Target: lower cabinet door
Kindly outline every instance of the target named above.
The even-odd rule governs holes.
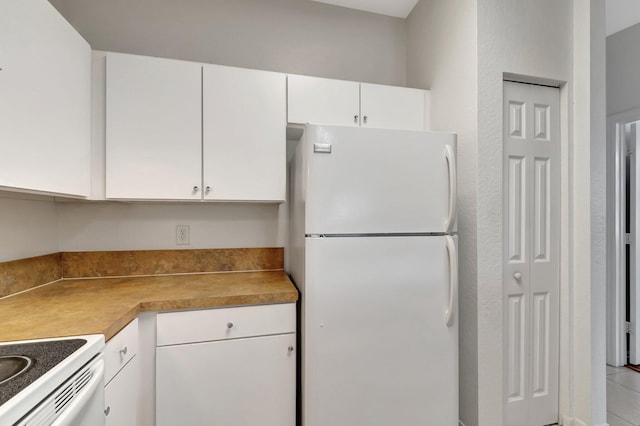
[[[156,425],[161,426],[189,425],[242,426],[295,426],[296,351],[295,334],[280,335],[159,347],[156,353]]]
[[[137,425],[137,406],[138,400],[139,378],[138,357],[134,357],[105,387],[105,426],[133,426]]]

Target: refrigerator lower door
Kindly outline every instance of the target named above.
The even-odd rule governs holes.
[[[424,233],[455,233],[456,167],[456,135],[443,133],[306,125],[305,148],[308,171],[302,175],[306,186],[306,234]]]
[[[455,242],[450,241],[447,249],[447,236],[415,237],[362,237],[306,238],[306,286],[303,294],[304,338],[302,359],[303,379],[303,426],[362,426],[417,425],[453,426],[458,424],[458,351],[457,286],[451,282],[450,257],[455,255]],[[447,325],[447,310],[453,309],[452,321]]]

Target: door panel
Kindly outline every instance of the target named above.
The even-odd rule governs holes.
[[[640,265],[640,252],[637,248],[637,237],[640,226],[640,217],[637,203],[640,198],[637,193],[640,189],[640,175],[637,149],[640,145],[638,143],[638,133],[637,122],[626,126],[626,132],[627,142],[631,147],[631,154],[627,163],[629,167],[628,175],[629,195],[629,218],[627,221],[628,230],[626,232],[630,233],[632,237],[631,244],[628,245],[629,261],[629,265],[628,269],[629,273],[629,307],[628,320],[637,327],[640,322],[640,290],[638,270],[638,265]],[[628,333],[628,339],[629,343],[628,348],[629,363],[635,365],[640,364],[640,340],[637,333]]]
[[[505,424],[521,426],[536,426],[558,422],[559,293],[559,165],[560,161],[559,116],[559,90],[554,88],[505,82],[504,117],[504,239],[505,252],[503,281],[504,285],[505,355]]]
[[[418,89],[373,84],[361,83],[360,88],[361,94],[362,127],[379,128],[413,130],[424,130],[425,91]]]
[[[453,306],[455,317],[450,328],[444,323],[449,300],[449,267],[445,237],[410,237],[306,238],[307,267],[304,298],[305,324],[303,398],[304,426],[320,426],[457,425],[458,411],[458,334],[457,303]]]
[[[278,73],[213,65],[204,65],[203,71],[203,172],[204,198],[208,200],[275,201],[285,201],[286,144],[282,142],[286,139],[286,75]]]
[[[118,199],[175,199],[180,200],[201,199],[200,187],[202,182],[201,167],[202,162],[201,109],[202,96],[200,64],[173,60],[115,53],[108,53],[106,62],[106,197]]]
[[[360,84],[356,82],[297,75],[288,75],[287,79],[288,95],[288,122],[303,124],[307,123],[324,124],[359,127],[360,123]]]
[[[212,425],[229,426],[294,426],[296,413],[295,401],[296,341],[295,333],[269,336],[177,345],[156,348],[156,417],[158,426],[174,426],[179,425],[202,426]]]
[[[445,146],[449,145],[455,153],[455,134],[339,127],[335,126],[306,126],[305,153],[309,170],[307,175],[306,234],[412,233],[427,232],[446,232],[451,186],[448,164],[445,155]],[[330,147],[330,152],[317,152],[319,147]]]
[[[90,166],[91,158],[91,47],[50,3],[44,0],[2,0],[0,7],[0,187],[5,187],[89,197],[91,174]]]

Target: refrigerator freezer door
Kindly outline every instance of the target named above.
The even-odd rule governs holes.
[[[455,212],[455,134],[424,132],[307,125],[304,150],[308,169],[306,175],[306,234],[425,233],[447,233],[455,231],[455,223],[450,224]]]
[[[457,297],[451,298],[450,267],[450,251],[447,247],[448,236],[390,237],[358,237],[306,238],[307,257],[306,286],[303,294],[304,324],[303,372],[303,425],[308,426],[365,426],[420,425],[454,426],[458,424],[458,342]],[[447,326],[446,312],[452,306],[454,314],[452,322]]]

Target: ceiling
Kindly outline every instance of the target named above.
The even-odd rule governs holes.
[[[607,36],[631,26],[640,23],[640,1],[636,0],[606,0],[606,30]]]
[[[418,0],[313,0],[313,1],[335,5],[355,9],[402,18],[406,18],[412,10]],[[631,0],[635,2],[639,0]]]
[[[381,14],[402,18],[406,18],[419,0],[312,0],[314,1],[324,3]],[[607,36],[627,28],[640,22],[640,1],[636,0],[606,0],[606,32]]]

